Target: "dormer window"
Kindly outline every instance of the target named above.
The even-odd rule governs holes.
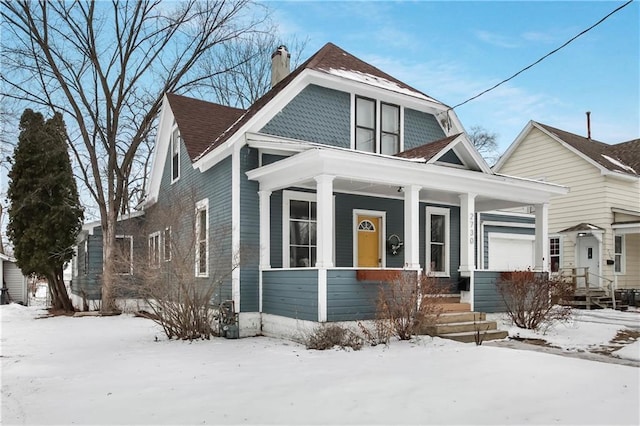
[[[356,96],[355,101],[355,149],[361,151],[391,155],[400,152],[400,107],[396,105],[381,102],[368,98]],[[379,133],[376,129],[380,129]]]
[[[179,179],[180,175],[180,136],[178,128],[175,128],[172,134],[171,139],[171,169],[172,183]]]

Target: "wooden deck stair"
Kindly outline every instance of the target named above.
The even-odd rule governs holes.
[[[577,288],[574,292],[573,298],[570,302],[570,305],[575,308],[582,309],[600,309],[613,308],[614,306],[612,298],[608,295],[606,291],[602,289],[594,288],[587,289],[583,288]],[[628,305],[623,303],[621,299],[616,298],[615,310],[625,311],[628,309]]]
[[[497,330],[497,323],[494,321],[486,321],[486,313],[478,312],[471,312],[469,303],[460,303],[460,295],[448,295],[444,296],[437,296],[437,303],[441,306],[442,312],[438,317],[435,325],[425,327],[424,333],[432,336],[436,336],[466,343],[474,342],[478,339],[484,341],[504,339],[508,336],[508,331]]]

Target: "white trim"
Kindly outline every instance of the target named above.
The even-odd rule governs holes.
[[[354,268],[358,268],[358,216],[366,216],[375,217],[380,219],[380,225],[378,230],[379,236],[378,248],[381,260],[379,268],[386,268],[386,252],[384,249],[384,241],[386,241],[386,211],[369,210],[361,209],[353,209],[352,214],[352,240],[353,262],[352,264]]]
[[[563,267],[564,257],[564,236],[560,234],[550,234],[548,237],[549,241],[548,250],[549,250],[548,255],[548,269],[549,273],[558,274],[560,273]],[[558,271],[552,273],[552,267],[551,260],[552,254],[550,253],[551,247],[551,239],[558,239],[559,251]]]
[[[118,234],[120,235],[115,235],[115,240],[122,239],[129,239],[130,250],[129,257],[130,257],[129,262],[129,273],[125,273],[115,272],[116,275],[133,275],[133,235],[123,234]]]
[[[167,226],[164,230],[162,237],[162,261],[167,262],[172,260],[172,231],[171,226]],[[167,248],[167,230],[169,235],[168,241],[169,239],[169,255],[167,259],[167,255],[166,250]]]
[[[240,151],[242,146],[237,143],[234,147],[232,155],[232,176],[231,181],[232,197],[231,201],[232,219],[231,244],[232,244],[232,262],[242,261],[239,259],[240,253],[241,231],[241,203],[240,196],[241,176]],[[241,282],[241,268],[237,265],[232,265],[232,271],[231,275],[232,287],[232,298],[237,312],[241,312],[241,292],[240,288]]]
[[[179,180],[181,175],[181,140],[182,140],[179,128],[178,128],[177,124],[174,124],[171,131],[169,147],[170,151],[170,183],[173,184]],[[177,175],[178,176],[174,177],[174,164],[173,157],[177,147]]]
[[[319,268],[318,273],[318,322],[327,322],[327,268]]]
[[[439,277],[450,277],[450,209],[440,207],[428,206],[425,209],[425,261],[425,270],[428,274]],[[445,217],[444,244],[444,271],[431,271],[431,215],[441,215]]]
[[[209,277],[209,244],[210,226],[209,203],[208,198],[206,198],[197,202],[195,208],[195,246],[195,277]],[[207,228],[205,237],[206,239],[205,249],[206,251],[205,255],[206,259],[205,267],[206,269],[204,273],[201,273],[199,267],[201,253],[200,252],[200,242],[199,238],[200,230],[200,226],[199,213],[204,210],[206,213]]]
[[[160,247],[162,243],[161,235],[160,231],[152,232],[148,237],[148,264],[150,268],[155,269],[159,268],[161,264],[162,260],[160,259],[165,255],[161,251]],[[153,258],[154,254],[157,254],[157,258],[158,262],[153,264]],[[152,241],[157,237],[157,242],[155,243],[155,247],[151,247],[153,246]],[[155,248],[155,250],[152,249]]]
[[[626,239],[624,234],[614,234],[613,249],[614,257],[614,261],[618,254],[620,255],[621,259],[620,270],[617,272],[614,264],[614,275],[626,275]],[[622,250],[621,253],[617,253],[615,249],[615,240],[617,237],[621,237],[621,246]]]
[[[290,201],[292,200],[312,202],[316,202],[316,215],[317,213],[317,197],[316,193],[311,193],[287,190],[283,190],[282,194],[282,264],[283,268],[290,268],[290,247],[289,243],[290,239],[289,229],[290,209]],[[313,269],[316,265],[310,265],[308,267]],[[316,236],[316,251],[317,249],[317,234]],[[317,224],[317,216],[316,218],[316,226]]]

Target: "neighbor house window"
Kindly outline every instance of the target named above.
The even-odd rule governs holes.
[[[614,238],[614,262],[615,260],[614,268],[615,273],[624,273],[625,268],[624,267],[624,235],[615,235]]]
[[[284,237],[285,244],[284,263],[284,267],[314,267],[316,263],[316,254],[317,244],[316,240],[317,208],[315,194],[307,193],[289,193],[285,193],[283,209],[285,222]]]
[[[115,237],[115,273],[120,274],[126,274],[130,275],[133,274],[133,236],[119,235]]]
[[[561,263],[560,254],[561,253],[560,238],[558,237],[551,237],[549,240],[549,249],[550,253],[549,255],[551,272],[559,272]]]
[[[208,206],[208,199],[205,199],[198,202],[196,206],[196,227],[195,231],[196,235],[196,257],[195,274],[199,277],[208,277],[209,251],[209,241]]]
[[[164,240],[163,238],[164,248],[163,252],[164,254],[164,261],[170,261],[171,259],[171,228],[167,227],[164,232]]]
[[[178,180],[180,176],[180,134],[177,128],[173,132],[171,138],[171,170],[172,182]]]
[[[89,260],[88,243],[88,239],[84,241],[83,260],[83,271],[84,275],[87,275],[89,270]]]
[[[155,232],[149,236],[149,266],[153,268],[158,268],[160,265],[160,232]]]
[[[400,152],[400,107],[396,105],[380,102],[379,104],[376,100],[357,96],[355,100],[355,149],[361,151],[391,155]],[[378,130],[378,119],[379,121],[379,133]],[[378,108],[380,112],[378,116]]]
[[[426,259],[427,271],[431,274],[437,276],[449,276],[449,241],[450,219],[449,209],[434,207],[427,207],[426,216],[426,226],[427,230],[426,235],[427,244]]]

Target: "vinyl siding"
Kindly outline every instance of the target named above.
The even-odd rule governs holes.
[[[606,190],[605,179],[598,169],[539,130],[534,128],[499,171],[503,174],[536,179],[543,179],[548,182],[564,185],[571,189],[567,195],[552,197],[549,207],[549,233],[554,234],[583,222],[590,223],[608,230],[612,220],[611,207],[602,196]],[[563,268],[575,268],[575,246],[565,240],[563,247]],[[603,273],[608,274],[606,266],[603,266]],[[603,249],[605,254],[608,247],[604,245]]]
[[[166,224],[161,218],[168,215],[175,220],[180,217],[178,225],[172,225],[172,240],[176,238],[181,240],[183,245],[195,244],[192,233],[196,202],[208,199],[209,213],[209,266],[209,277],[195,279],[201,285],[209,285],[213,282],[222,281],[214,293],[212,303],[216,304],[232,298],[230,273],[232,266],[231,234],[233,226],[231,204],[232,200],[231,179],[232,160],[231,155],[203,173],[193,167],[185,147],[181,142],[180,153],[180,178],[171,184],[171,156],[167,154],[163,171],[158,200],[148,212],[148,233],[162,230]],[[195,277],[195,259],[191,267]],[[178,209],[175,213],[169,209]]]
[[[259,131],[268,134],[346,148],[350,148],[350,94],[314,85],[308,85]]]
[[[263,312],[265,313],[283,316],[290,318],[314,321],[318,321],[318,271],[314,269],[306,269],[292,270],[279,270],[263,271]]]
[[[258,195],[259,183],[254,181],[249,181],[245,172],[258,167],[258,153],[256,149],[252,149],[245,146],[240,150],[240,194],[241,204],[240,208],[241,256],[240,283],[240,312],[257,312],[259,308],[259,274],[260,228],[259,199]]]
[[[380,287],[380,283],[367,281],[358,281],[356,278],[356,270],[351,269],[349,270],[329,270],[327,273],[327,317],[328,321],[349,321],[374,319],[376,316],[376,303]]]
[[[474,310],[476,311],[489,313],[500,312],[504,312],[504,304],[497,290],[496,284],[500,278],[500,272],[490,271],[476,271],[474,274]]]
[[[617,274],[617,282],[618,288],[629,288],[640,289],[640,234],[628,234],[624,236],[625,246],[624,251],[625,259],[625,265],[624,274]]]
[[[26,278],[22,273],[22,272],[15,262],[0,260],[3,263],[2,268],[2,275],[3,283],[6,287],[9,295],[9,301],[22,303],[26,305],[28,303],[27,286]]]
[[[404,150],[408,150],[442,138],[446,137],[444,132],[433,115],[407,108],[404,108]]]

